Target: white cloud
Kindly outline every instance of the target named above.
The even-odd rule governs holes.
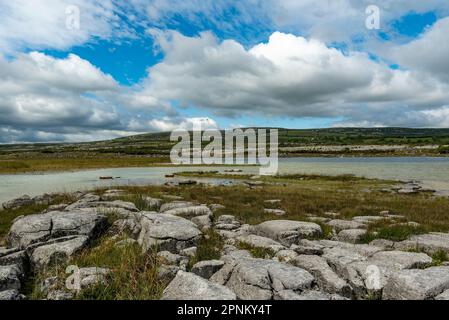
[[[449,98],[449,86],[430,76],[416,72],[390,69],[387,65],[373,61],[365,53],[351,52],[346,55],[334,48],[330,48],[320,41],[277,32],[272,35],[267,43],[259,44],[249,49],[232,40],[220,42],[209,33],[203,33],[200,37],[190,38],[175,32],[170,32],[158,35],[161,48],[166,55],[164,60],[150,69],[148,78],[144,84],[145,90],[161,100],[179,100],[183,106],[197,106],[219,115],[232,116],[252,115],[256,112],[259,116],[298,117],[354,117],[361,112],[368,119],[377,115],[391,113],[391,110],[421,110],[438,108],[445,104]]]
[[[449,83],[449,16],[436,22],[433,26],[417,39],[409,43],[396,47],[391,50],[391,56],[399,62],[401,66],[408,67],[414,70],[422,71],[439,77]]]
[[[148,122],[148,124],[153,130],[158,131],[188,130],[192,130],[199,127],[203,130],[214,129],[218,129],[218,125],[215,120],[207,117],[194,117],[190,118],[178,119],[178,121],[173,121],[173,119],[167,118],[158,119],[154,119]]]
[[[25,48],[42,49],[46,48],[59,49],[68,49],[75,45],[83,44],[96,38],[110,38],[113,32],[121,23],[114,11],[115,6],[111,0],[100,1],[92,0],[17,0],[13,1],[0,1],[0,52],[13,53]],[[72,30],[66,27],[67,16],[66,9],[70,6],[76,6],[80,12],[80,28]]]

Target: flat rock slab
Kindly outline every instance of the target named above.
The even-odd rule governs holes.
[[[367,226],[363,223],[362,223],[355,221],[343,220],[339,219],[335,219],[325,223],[338,231],[349,229],[362,229]]]
[[[236,237],[236,241],[242,242],[249,245],[254,247],[267,249],[271,250],[275,253],[280,252],[278,251],[283,250],[287,248],[278,242],[269,238],[264,237],[256,235],[251,234],[249,235],[240,236]]]
[[[195,274],[182,271],[179,271],[176,276],[165,289],[162,298],[164,300],[236,300],[236,295],[229,288],[209,281]]]
[[[160,208],[159,212],[161,213],[165,212],[169,210],[180,208],[191,207],[198,205],[197,203],[186,201],[174,201],[172,202],[166,203],[161,205]]]
[[[354,244],[359,243],[367,231],[364,229],[347,229],[339,232],[337,236],[338,240],[344,242],[352,243]]]
[[[162,213],[169,214],[176,216],[179,216],[190,219],[191,218],[199,216],[208,215],[212,215],[212,211],[206,206],[203,205],[199,206],[192,206],[177,208],[175,208],[168,210],[165,211]]]
[[[321,227],[318,224],[310,222],[305,222],[289,220],[274,220],[270,221],[267,221],[255,226],[255,234],[265,237],[270,238],[282,244],[282,245],[290,247],[293,244],[297,243],[301,239],[309,237],[319,237],[322,233]]]
[[[383,299],[392,300],[425,300],[434,298],[449,289],[449,267],[446,266],[442,267],[433,267],[422,270],[403,270],[393,274],[388,281],[388,282],[383,291]]]
[[[328,264],[325,259],[319,256],[313,255],[300,255],[291,262],[296,266],[304,269],[311,273],[315,277],[320,289],[328,293],[333,293],[340,294],[347,297],[351,297],[352,291],[348,283],[335,273],[332,269]]]
[[[39,271],[44,270],[47,266],[57,264],[62,264],[68,261],[69,258],[74,254],[78,252],[87,246],[89,239],[87,236],[80,236],[67,241],[51,243],[40,246],[33,250],[30,259],[32,267],[35,271]]]
[[[449,289],[447,290],[446,290],[441,294],[435,297],[435,300],[449,300]]]
[[[11,265],[7,266],[0,266],[0,291],[13,290],[20,290],[21,286],[21,282],[22,272],[21,268],[16,265]]]
[[[324,249],[322,256],[337,274],[348,282],[352,287],[354,294],[357,298],[366,298],[368,293],[380,295],[389,277],[401,270],[424,267],[431,263],[432,259],[425,254],[419,253],[396,251],[382,251],[382,248],[366,245],[354,245],[346,244]]]
[[[276,300],[291,300],[314,301],[337,300],[346,300],[348,299],[336,294],[331,294],[324,292],[312,290],[309,290],[299,294],[291,290],[284,290],[280,292],[277,292],[274,298]]]
[[[233,257],[231,256],[224,258],[226,262],[225,266],[219,271],[211,277],[211,281],[217,282],[225,285],[235,292],[239,300],[269,300],[274,298],[275,292],[279,292],[285,290],[292,290],[296,292],[301,292],[311,288],[314,280],[313,276],[305,270],[291,265],[278,262],[273,260],[269,260],[250,258],[243,255],[238,255]]]
[[[143,213],[141,221],[141,232],[139,236],[138,241],[145,251],[156,245],[160,251],[166,250],[177,254],[180,250],[194,246],[200,238],[202,234],[201,232],[194,223],[184,218],[163,213],[164,214],[154,213]]]
[[[103,230],[107,222],[107,218],[102,215],[80,211],[68,212],[60,212],[56,211],[46,213],[27,216],[21,218],[13,223],[8,236],[8,242],[11,247],[26,248],[34,243],[47,241],[50,239],[74,235],[84,235],[90,237],[96,236],[99,232]]]
[[[284,210],[278,209],[264,209],[264,213],[273,214],[277,216],[283,216],[287,214]]]
[[[221,269],[224,265],[224,261],[218,260],[210,260],[206,261],[201,261],[195,264],[192,268],[192,273],[193,273],[202,277],[206,279],[210,279],[210,277]]]
[[[395,248],[402,250],[417,249],[425,252],[431,255],[439,251],[443,251],[449,254],[449,233],[430,233],[428,234],[416,235],[407,240],[400,242],[395,244]]]

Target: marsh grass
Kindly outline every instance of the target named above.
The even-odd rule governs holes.
[[[198,262],[208,260],[212,260],[219,259],[224,245],[224,241],[218,233],[213,230],[209,230],[204,233],[204,237],[197,243],[197,251],[195,256],[190,259],[188,267],[190,270],[192,266]]]
[[[249,251],[251,255],[255,258],[267,259],[271,259],[275,256],[275,252],[272,250],[268,248],[256,247],[244,242],[239,242],[236,247],[242,250],[246,250]]]

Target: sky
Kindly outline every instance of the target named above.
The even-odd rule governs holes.
[[[256,126],[297,128],[352,127],[449,127],[449,2],[445,0],[206,0],[32,0],[0,1],[0,143],[94,141],[148,132],[192,129],[193,124],[201,123],[204,128],[230,128]]]

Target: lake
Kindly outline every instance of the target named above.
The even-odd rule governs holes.
[[[384,157],[362,158],[358,157],[350,158],[308,158],[296,157],[280,159],[279,171],[281,174],[294,173],[331,175],[352,174],[365,177],[405,181],[412,180],[421,181],[424,187],[438,190],[442,195],[449,195],[449,158],[423,157]],[[32,174],[0,175],[0,203],[17,197],[26,194],[33,196],[45,193],[56,192],[65,192],[91,189],[97,187],[106,187],[124,185],[164,184],[167,180],[164,175],[183,171],[214,170],[222,171],[226,168],[208,167],[151,167],[147,168],[118,168],[56,173]],[[198,179],[212,184],[223,183],[230,183],[230,179]],[[258,174],[258,167],[244,167],[243,172],[253,174]],[[117,179],[111,180],[98,180],[102,176],[110,176]]]

